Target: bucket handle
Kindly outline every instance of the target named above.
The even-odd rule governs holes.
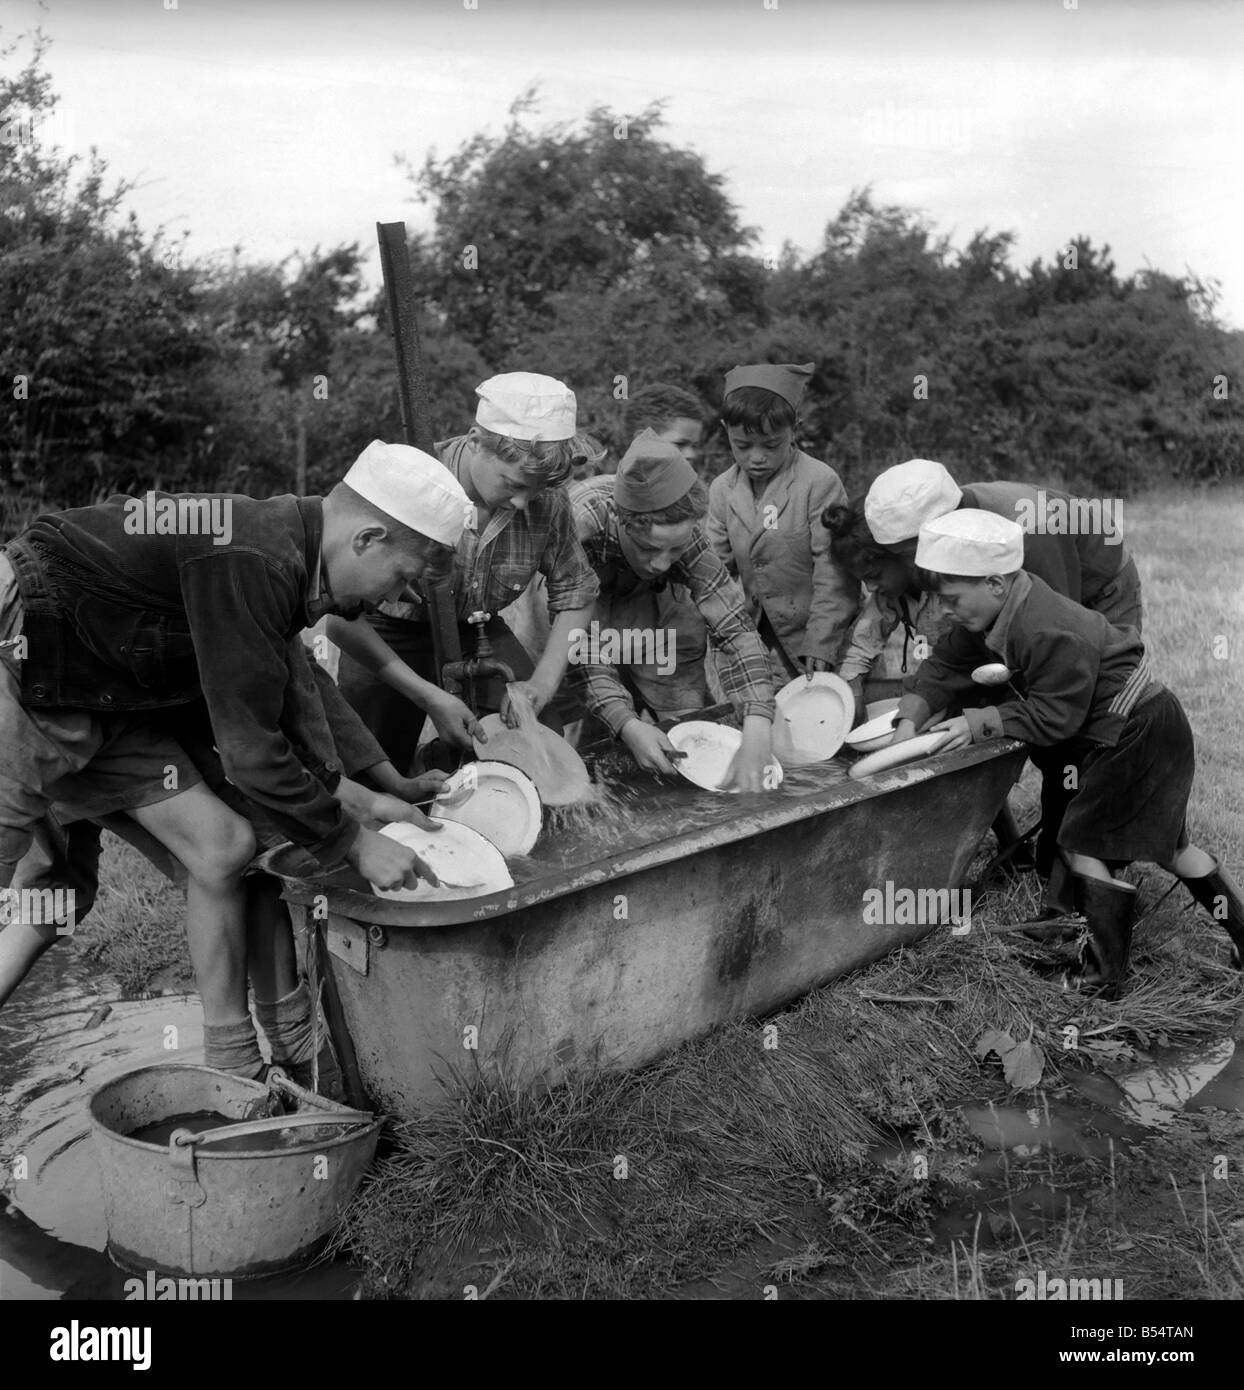
[[[367,1112],[354,1111],[333,1113],[298,1114],[277,1116],[243,1122],[200,1133],[184,1130],[177,1130],[170,1139],[170,1157],[174,1157],[175,1149],[191,1149],[232,1139],[267,1133],[287,1128],[318,1127],[329,1125],[358,1125],[362,1123],[373,1123],[375,1117]]]

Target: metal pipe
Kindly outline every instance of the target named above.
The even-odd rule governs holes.
[[[429,406],[429,396],[415,311],[413,282],[405,222],[377,223],[382,271],[391,328],[394,338],[398,372],[398,391],[404,430],[407,443],[428,453],[434,453],[434,442]]]

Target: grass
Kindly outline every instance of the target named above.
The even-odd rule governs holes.
[[[1009,1298],[1026,1270],[1071,1277],[1124,1277],[1128,1297],[1238,1298],[1242,1294],[1240,1181],[1204,1181],[1209,1154],[1241,1152],[1241,1117],[1187,1114],[1170,1133],[1095,1156],[1007,1153],[988,1202],[980,1192],[981,1148],[956,1103],[971,1096],[1024,1106],[1064,1106],[1078,1079],[1108,1066],[1119,1049],[1177,1045],[1228,1033],[1244,1002],[1240,976],[1226,966],[1226,940],[1159,869],[1136,866],[1141,912],[1128,991],[1116,1004],[1066,994],[1024,964],[1052,949],[989,928],[1037,915],[1033,879],[1003,882],[976,903],[970,937],[941,933],[801,1000],[774,1018],[777,1046],[766,1048],[763,1024],[742,1019],[636,1073],[585,1075],[544,1091],[462,1083],[438,1112],[399,1124],[339,1232],[337,1245],[361,1264],[370,1297],[461,1297],[467,1284],[494,1298],[758,1296],[770,1284],[786,1298]],[[1123,504],[1125,530],[1144,577],[1148,644],[1159,675],[1181,696],[1197,735],[1199,768],[1189,816],[1192,839],[1244,870],[1244,610],[1237,579],[1244,554],[1244,488],[1197,494],[1161,492]],[[181,936],[164,893],[135,871],[130,850],[114,847],[109,862],[110,895],[83,933],[88,948],[132,981],[178,957]],[[996,1056],[977,1057],[976,1043],[991,1028],[1040,1049],[1041,1088],[1010,1094]],[[970,1239],[939,1235],[939,1222],[956,1203],[975,1204],[980,1219]],[[1044,1198],[1052,1210],[1035,1223],[1022,1214]],[[928,1178],[915,1174],[914,1156],[928,1160]],[[1017,796],[1032,803],[1031,775]],[[893,1003],[879,996],[950,1002]]]
[[[100,889],[94,909],[74,937],[74,948],[82,951],[87,959],[98,963],[116,982],[123,997],[132,998],[162,990],[193,990],[194,982],[185,940],[185,903],[183,894],[131,845],[105,833],[100,868]]]

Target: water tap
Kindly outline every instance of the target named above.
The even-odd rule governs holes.
[[[467,622],[476,628],[475,652],[471,658],[446,664],[442,670],[443,683],[451,681],[464,685],[469,682],[489,678],[498,678],[507,684],[515,680],[514,672],[506,663],[494,657],[491,643],[486,633],[486,625],[493,614],[479,609],[468,617]]]

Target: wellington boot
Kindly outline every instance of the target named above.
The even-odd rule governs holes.
[[[1196,901],[1208,911],[1213,919],[1226,930],[1233,943],[1232,962],[1240,969],[1244,960],[1244,893],[1218,862],[1209,874],[1198,878],[1182,878],[1184,883]]]
[[[1072,873],[1072,890],[1077,910],[1085,916],[1089,935],[1080,965],[1064,977],[1064,987],[1098,993],[1106,999],[1117,999],[1127,967],[1136,908],[1136,889],[1120,880],[1107,880]]]

